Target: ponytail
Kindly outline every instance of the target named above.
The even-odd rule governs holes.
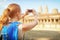
[[[2,16],[0,18],[0,30],[2,30],[3,25],[8,22],[8,16],[10,12],[10,10],[9,9],[5,9]]]

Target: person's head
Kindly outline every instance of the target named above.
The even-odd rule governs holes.
[[[17,20],[15,19],[19,20],[21,15],[20,12],[21,14],[21,10],[19,5],[17,4],[10,4],[9,3],[8,8],[10,11],[9,17],[12,19]]]
[[[3,15],[1,16],[0,21],[2,21],[2,23],[6,23],[7,21],[8,19],[9,21],[9,17],[11,19],[15,19],[12,21],[17,20],[19,20],[21,15],[20,16],[21,11],[20,6],[17,4],[9,4],[7,8],[3,11]]]
[[[8,8],[6,8],[3,12],[3,14],[0,18],[0,27],[2,28],[3,25],[9,22],[9,18],[14,19],[12,18],[17,18],[12,21],[17,20],[19,20],[21,11],[20,6],[17,4],[10,4],[9,3]],[[1,25],[2,25],[2,26],[1,27]]]

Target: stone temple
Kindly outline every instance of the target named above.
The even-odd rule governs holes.
[[[38,25],[35,26],[37,27],[35,27],[31,30],[26,32],[24,35],[24,40],[60,40],[60,12],[59,14],[58,9],[54,8],[54,10],[53,8],[51,13],[48,13],[48,8],[49,7],[45,6],[44,11],[44,13],[42,7],[39,7],[37,14],[38,16],[37,15],[38,19]],[[28,16],[24,17],[25,18],[20,21],[24,23],[29,23],[34,21],[34,19],[33,15],[26,15]]]
[[[59,14],[58,9],[53,9],[51,13],[48,13],[48,7],[46,6],[44,10],[46,11],[44,12],[42,12],[42,7],[40,7],[39,11],[37,13],[38,17],[37,15],[38,21],[38,25],[36,25],[36,27],[31,30],[49,30],[56,31],[60,31],[60,12]],[[33,15],[26,15],[28,16],[24,17],[23,21],[22,19],[23,23],[29,23],[34,21],[34,19]]]

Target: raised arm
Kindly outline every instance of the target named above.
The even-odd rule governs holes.
[[[34,12],[32,12],[34,16],[34,21],[30,23],[26,24],[22,24],[22,28],[23,32],[27,31],[35,27],[38,23],[37,15],[36,14],[35,10],[32,11]]]
[[[38,23],[35,19],[33,22],[26,24],[22,24],[23,28],[23,31],[27,31],[35,27]]]

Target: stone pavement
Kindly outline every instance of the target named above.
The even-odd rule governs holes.
[[[24,40],[60,40],[60,32],[58,31],[29,31],[27,32],[26,32],[24,36]]]

